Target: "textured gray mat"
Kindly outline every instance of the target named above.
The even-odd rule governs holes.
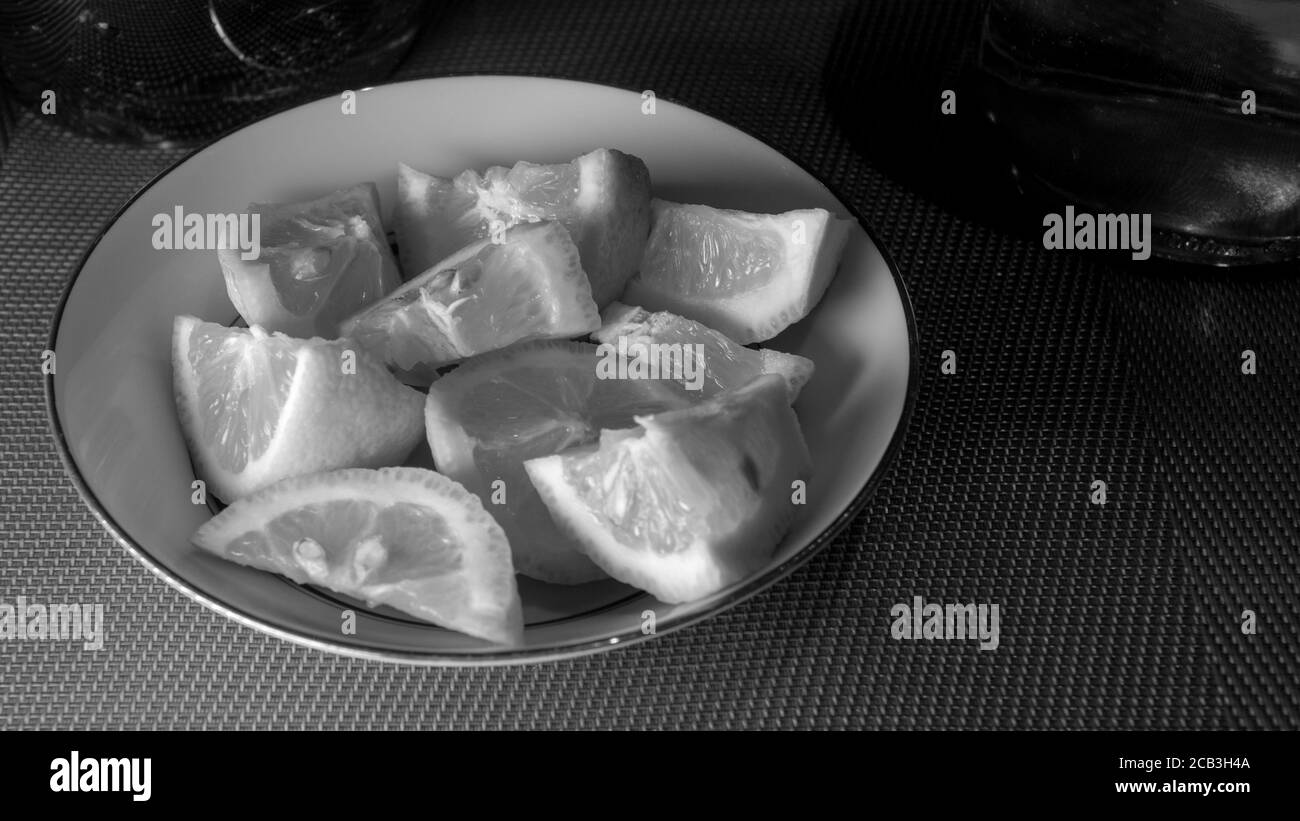
[[[1297,553],[1300,549],[1299,281],[1138,275],[1036,246],[952,212],[906,185],[906,171],[849,141],[827,102],[825,76],[848,25],[862,55],[863,82],[947,76],[978,21],[975,5],[894,1],[848,10],[846,3],[463,3],[424,37],[397,77],[473,72],[546,74],[656,90],[766,139],[831,184],[872,225],[903,269],[921,334],[921,392],[902,452],[868,509],[837,542],[783,584],[708,623],[635,647],[579,660],[511,670],[422,670],[340,659],[263,636],[211,613],[157,580],[108,537],[77,497],[56,456],[45,420],[40,359],[58,297],[85,248],[119,205],[181,153],[94,143],[24,115],[0,166],[0,599],[103,602],[108,638],[98,653],[60,642],[0,641],[0,727],[7,728],[603,728],[624,727],[1194,728],[1298,727]],[[1001,647],[981,653],[971,644],[891,641],[889,607],[916,594],[935,601],[998,601],[1003,611]],[[1236,358],[1246,346],[1259,352],[1260,374],[1243,383]],[[1236,616],[1247,606],[1259,611],[1260,633],[1242,637]],[[959,375],[939,375],[940,352],[958,351]],[[1089,482],[1108,482],[1108,504],[1088,505]]]

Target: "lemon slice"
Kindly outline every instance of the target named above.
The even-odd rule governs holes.
[[[563,584],[577,584],[605,578],[605,574],[579,551],[574,540],[556,527],[524,470],[524,461],[594,441],[603,428],[634,427],[636,415],[685,406],[689,401],[669,382],[598,379],[596,345],[564,341],[526,343],[469,360],[431,386],[426,407],[426,428],[436,468],[478,494],[509,536],[517,571],[539,580]]]
[[[381,222],[377,190],[373,183],[364,183],[306,202],[287,204],[250,204],[248,212],[260,215],[260,256],[254,260],[244,260],[239,249],[220,249],[218,255],[228,294],[240,315],[248,324],[302,338],[337,336],[338,322],[397,287],[402,282]]]
[[[654,311],[669,311],[705,324],[742,345],[767,340],[808,314],[823,295],[838,266],[848,236],[849,220],[835,218],[823,209],[794,210],[779,214],[758,214],[656,200],[652,202],[652,230],[637,274],[629,281],[621,300]]]
[[[437,368],[528,339],[556,339],[584,335],[599,327],[600,320],[577,250],[566,230],[554,221],[513,227],[502,234],[499,244],[487,239],[466,247],[344,322],[341,331],[412,383],[427,384],[437,377]]]
[[[401,463],[420,439],[423,426],[421,393],[401,384],[378,363],[347,341],[300,340],[254,328],[232,328],[179,315],[174,322],[172,354],[174,390],[181,426],[200,477],[215,495],[228,503],[286,477],[346,467],[377,467]]]
[[[665,602],[678,603],[708,596],[762,568],[799,509],[801,487],[811,472],[810,457],[788,400],[785,379],[767,374],[741,388],[726,392],[693,407],[637,418],[637,429],[603,431],[598,443],[527,461],[524,468],[557,525],[575,537],[582,551],[613,578],[641,588]]]
[[[369,605],[384,604],[427,621],[496,643],[517,645],[522,639],[522,612],[506,536],[476,497],[455,482],[431,471],[414,468],[387,468],[376,470],[348,469],[283,480],[231,505],[197,530],[192,539],[197,546],[230,561],[283,575],[300,584],[313,584],[366,601]]]
[[[409,272],[426,270],[464,246],[489,237],[494,223],[503,227],[556,219],[569,231],[580,251],[582,266],[591,283],[591,293],[599,307],[617,298],[639,263],[649,229],[650,181],[648,169],[639,158],[613,149],[597,149],[566,163],[545,165],[521,162],[510,168],[492,166],[481,175],[470,169],[451,179],[429,175],[405,165],[399,166],[397,224],[398,244],[404,268]]]

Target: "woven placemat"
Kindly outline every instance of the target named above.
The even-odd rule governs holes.
[[[24,114],[0,163],[0,601],[103,602],[107,637],[97,653],[64,642],[0,641],[0,728],[1164,728],[1298,727],[1299,426],[1300,281],[1224,274],[1178,277],[1157,266],[1138,272],[1060,252],[998,228],[911,173],[915,158],[889,159],[903,120],[880,100],[921,101],[962,80],[958,68],[978,34],[979,3],[518,2],[459,3],[417,44],[397,79],[460,73],[532,73],[651,89],[754,133],[829,182],[872,226],[897,261],[911,294],[921,336],[919,397],[903,448],[867,510],[836,542],[790,578],[716,619],[644,644],[579,660],[513,669],[428,670],[338,658],[263,636],[193,604],[138,565],[94,520],[65,477],[47,430],[40,363],[53,309],[82,252],[117,207],[181,152],[95,143]],[[889,608],[913,598],[1000,603],[1001,646],[985,653],[969,642],[892,641]],[[1259,613],[1258,634],[1242,636],[1238,616],[1247,607]],[[1260,372],[1243,378],[1238,354],[1255,349]],[[877,125],[864,136],[846,123],[848,110]],[[1088,503],[1094,479],[1108,483],[1107,504]],[[944,350],[958,353],[958,374],[939,373]]]

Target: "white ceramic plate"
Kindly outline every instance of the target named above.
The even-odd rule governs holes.
[[[227,323],[235,319],[214,252],[154,250],[151,240],[155,213],[239,213],[249,202],[303,199],[366,179],[378,182],[387,217],[391,215],[398,161],[441,174],[522,160],[558,163],[600,146],[622,149],[646,160],[656,196],[765,213],[818,206],[847,217],[851,212],[816,179],[763,143],[710,117],[661,99],[649,115],[638,92],[543,78],[477,76],[422,80],[359,91],[355,114],[344,114],[339,98],[324,99],[254,123],[195,153],[158,177],[122,209],[85,257],[55,318],[51,339],[58,367],[46,384],[53,431],[66,467],[89,506],[119,542],[164,580],[205,605],[253,628],[297,642],[350,655],[416,663],[481,664],[559,658],[649,639],[644,612],[654,610],[656,635],[715,614],[775,582],[823,547],[861,508],[904,432],[915,343],[910,311],[899,277],[863,227],[854,228],[838,275],[815,313],[768,345],[814,359],[817,373],[795,404],[814,462],[806,509],[763,572],[703,601],[671,606],[613,582],[575,587],[549,586],[520,578],[527,626],[524,646],[507,651],[387,610],[358,610],[355,634],[343,633],[340,599],[210,556],[189,544],[189,537],[211,512],[191,503],[193,472],[177,421],[172,400],[169,341],[173,317],[184,312]]]

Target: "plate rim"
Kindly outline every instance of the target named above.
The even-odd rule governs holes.
[[[191,600],[243,626],[288,642],[341,657],[424,667],[491,667],[553,662],[641,643],[682,630],[729,610],[781,581],[831,544],[864,509],[895,462],[909,428],[919,390],[919,332],[909,294],[896,261],[857,208],[847,203],[838,190],[812,171],[805,164],[747,130],[672,97],[656,93],[657,97],[747,136],[776,153],[827,190],[863,230],[887,266],[899,296],[907,328],[909,361],[904,404],[895,428],[877,466],[835,519],[789,559],[742,583],[712,607],[647,634],[634,629],[611,638],[587,639],[542,650],[518,648],[471,654],[374,649],[331,642],[284,627],[247,612],[169,571],[126,533],[92,491],[76,463],[60,421],[54,391],[54,374],[44,374],[43,381],[47,421],[61,462],[79,497],[115,541],[153,574]],[[80,257],[59,298],[47,337],[47,349],[53,351],[71,293],[95,250],[128,209],[158,183],[200,153],[239,132],[270,119],[335,97],[329,95],[268,113],[230,129],[190,150],[149,179],[103,224]],[[531,79],[642,94],[631,87],[539,74],[458,73],[411,79],[368,86],[363,90],[432,83],[444,80],[479,78],[503,80]]]

